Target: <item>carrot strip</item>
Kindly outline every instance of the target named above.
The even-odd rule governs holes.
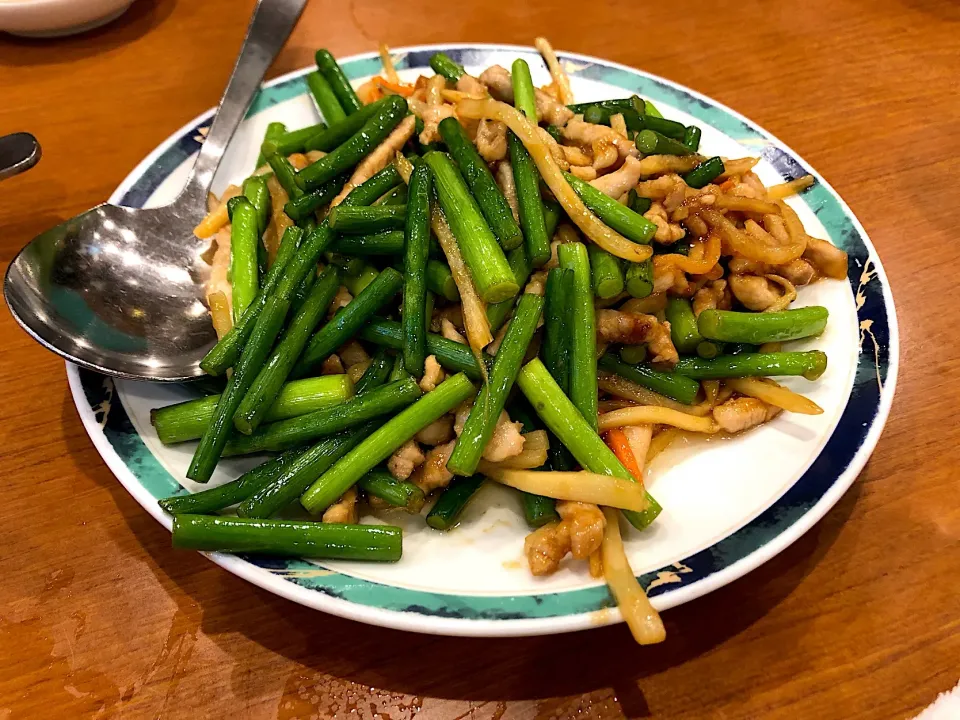
[[[637,460],[630,447],[629,441],[625,433],[619,428],[613,428],[605,433],[605,442],[615,455],[631,474],[639,482],[643,482],[643,475]]]
[[[381,98],[383,94],[377,82],[377,78],[374,78],[362,84],[356,91],[359,98],[364,104],[369,104]]]
[[[394,83],[382,77],[376,77],[375,80],[381,90],[386,90],[391,93],[405,97],[409,97],[413,95],[415,87],[401,83]]]

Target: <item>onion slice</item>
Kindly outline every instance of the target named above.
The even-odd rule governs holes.
[[[222,339],[233,327],[232,315],[229,302],[225,292],[217,291],[210,294],[207,299],[209,305],[212,322],[214,328],[218,339]]]
[[[594,504],[641,512],[649,508],[649,502],[642,484],[621,478],[582,471],[578,472],[559,472],[532,470],[504,470],[488,467],[484,474],[498,482],[526,492],[556,499]]]
[[[698,405],[685,405],[615,374],[602,370],[598,370],[598,388],[614,396],[647,406],[657,406],[669,408],[685,413],[696,415],[705,414]]]
[[[618,514],[609,508],[604,508],[606,523],[601,548],[603,574],[612,595],[635,640],[642,645],[659,643],[665,640],[666,634],[661,618],[650,602],[630,567],[623,545],[620,533]]]
[[[568,105],[574,102],[574,96],[569,83],[569,79],[559,62],[555,53],[551,45],[547,39],[543,37],[537,37],[534,42],[536,48],[543,58],[549,70],[553,81],[556,86],[559,93],[561,104]]]
[[[486,382],[486,369],[481,350],[492,342],[493,338],[486,312],[486,304],[482,301],[477,292],[456,240],[440,208],[435,206],[432,210],[431,225],[445,255],[453,277],[460,294],[462,310],[468,342],[474,354]]]
[[[655,406],[640,406],[613,411],[598,417],[598,428],[601,432],[610,429],[624,426],[645,424],[666,425],[693,432],[708,433],[715,433],[720,429],[712,417],[693,415],[670,408]]]
[[[733,390],[741,394],[758,399],[789,412],[811,415],[818,415],[823,413],[823,409],[816,403],[808,398],[770,380],[762,380],[758,378],[738,378],[724,380],[725,384]]]

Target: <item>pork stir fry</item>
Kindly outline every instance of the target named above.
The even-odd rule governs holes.
[[[371,560],[399,560],[401,528],[360,521],[429,506],[427,526],[453,532],[469,502],[490,482],[516,489],[516,505],[530,529],[520,552],[536,577],[577,570],[604,577],[639,643],[662,641],[664,628],[630,568],[621,537],[621,518],[640,532],[661,512],[647,466],[680,436],[753,432],[785,413],[821,414],[816,403],[771,378],[789,376],[815,381],[826,369],[825,353],[791,349],[789,342],[819,335],[827,325],[827,309],[803,304],[804,288],[825,279],[846,279],[849,265],[844,251],[807,233],[794,198],[816,182],[810,175],[771,185],[759,158],[713,156],[698,127],[663,117],[650,100],[640,96],[576,103],[567,67],[544,38],[538,38],[540,87],[523,57],[509,67],[465,68],[441,52],[430,58],[432,73],[398,73],[387,47],[381,45],[382,73],[353,88],[330,52],[317,51],[317,70],[305,78],[324,122],[298,130],[271,123],[261,148],[263,158],[247,179],[208,201],[209,213],[195,233],[210,240],[208,302],[220,341],[201,364],[223,392],[155,411],[152,419],[163,443],[200,440],[187,476],[207,483],[221,456],[270,452],[268,462],[222,487],[161,502],[175,517],[174,538],[188,546]],[[278,521],[293,503],[323,522]],[[237,517],[209,514],[236,505]]]

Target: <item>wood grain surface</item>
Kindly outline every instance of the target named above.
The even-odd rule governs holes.
[[[881,255],[896,297],[902,337],[901,373],[892,415],[876,451],[859,480],[822,522],[774,561],[718,592],[665,614],[669,640],[662,647],[636,648],[623,626],[555,637],[505,640],[442,639],[368,627],[314,612],[261,591],[193,553],[171,550],[169,534],[142,510],[111,475],[82,428],[66,386],[63,363],[34,344],[3,310],[0,314],[0,478],[0,718],[419,718],[909,718],[960,678],[960,407],[957,261],[960,257],[960,94],[960,6],[950,0],[814,0],[804,3],[605,2],[456,3],[313,0],[271,75],[308,65],[318,45],[342,54],[374,49],[379,39],[393,45],[446,41],[493,41],[529,44],[535,34],[548,34],[557,48],[599,55],[679,81],[734,107],[781,138],[828,178],[861,219]],[[4,266],[33,235],[102,200],[157,143],[219,98],[243,36],[252,1],[137,0],[126,15],[108,27],[74,38],[33,42],[0,35],[0,134],[27,129],[39,137],[45,152],[37,169],[0,185],[0,258]]]

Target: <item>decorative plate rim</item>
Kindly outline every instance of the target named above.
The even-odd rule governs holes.
[[[788,146],[737,112],[683,85],[621,64],[580,54],[559,52],[559,59],[579,65],[578,72],[601,75],[599,80],[617,86],[604,75],[615,73],[658,90],[622,88],[676,104],[683,99],[694,106],[681,108],[694,116],[721,113],[719,118],[700,120],[716,128],[716,119],[738,122],[750,138],[766,142],[762,155],[783,174],[809,172],[816,177],[820,208],[801,198],[815,213],[828,206],[839,213],[846,241],[862,243],[863,254],[851,255],[850,271],[861,260],[859,287],[853,282],[862,337],[857,370],[864,369],[863,341],[868,336],[874,341],[877,397],[856,398],[858,387],[869,393],[871,388],[857,379],[837,424],[823,449],[801,477],[765,510],[719,542],[672,565],[642,576],[645,585],[674,568],[697,577],[687,578],[674,574],[676,585],[664,590],[663,584],[651,593],[652,601],[660,611],[685,603],[738,579],[783,551],[817,523],[851,486],[877,444],[890,411],[899,369],[899,334],[894,302],[882,264],[862,225],[838,193]],[[244,557],[222,553],[205,553],[210,559],[232,573],[268,591],[307,606],[353,620],[403,630],[433,634],[475,636],[523,636],[574,631],[623,621],[604,588],[577,589],[522,596],[539,605],[546,599],[593,591],[594,608],[544,616],[510,613],[490,616],[476,610],[422,607],[412,602],[400,610],[341,597],[357,593],[354,587],[347,592],[323,578],[312,578],[308,585],[297,574],[298,566],[316,568],[301,561]],[[84,426],[111,471],[144,509],[169,530],[172,520],[157,504],[158,497],[147,489],[104,432],[110,410],[103,405],[104,417],[98,420],[83,380],[104,377],[67,363],[68,382]],[[213,110],[207,110],[177,130],[141,161],[111,195],[110,202],[136,205],[144,203],[169,172],[197,149],[196,130],[211,120]],[[778,506],[807,481],[815,483],[816,466],[827,454],[856,401],[872,414],[853,418],[863,429],[854,453],[845,452],[843,472],[829,471],[824,477],[834,477],[798,515]],[[514,45],[471,43],[445,43],[394,48],[400,69],[410,67],[410,57],[444,50],[461,61],[470,54],[509,52],[538,58],[534,48]],[[771,516],[777,533],[730,562],[720,553],[721,568],[698,568],[715,560],[710,554],[736,536],[749,531],[766,516]],[[482,600],[510,602],[510,595],[486,597],[406,590],[329,571],[329,578],[348,578],[352,586],[364,586],[366,595],[393,592],[477,604]],[[302,95],[306,89],[283,96],[310,68],[289,72],[266,83],[247,117],[255,115],[273,104]],[[354,79],[375,73],[379,65],[378,53],[363,53],[340,60],[349,78]],[[112,400],[112,379],[102,379],[106,395],[100,402]],[[861,309],[882,310],[882,317],[860,318]],[[121,402],[112,417],[128,421]],[[886,331],[887,343],[877,342],[874,330]],[[137,187],[146,177],[148,193]],[[881,354],[886,354],[886,367],[881,369]],[[415,62],[412,67],[426,67],[426,62]]]

